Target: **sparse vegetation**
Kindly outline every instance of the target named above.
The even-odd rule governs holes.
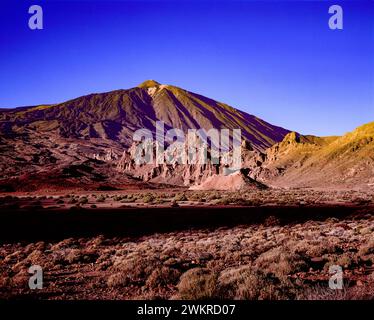
[[[181,194],[177,194],[174,198],[175,201],[177,202],[184,201],[188,201],[188,199],[185,193],[179,193]]]
[[[71,298],[99,297],[96,291],[100,287],[100,298],[133,299],[141,298],[152,299],[167,298],[194,299],[373,299],[374,277],[369,271],[374,265],[374,246],[370,233],[357,233],[357,230],[374,227],[374,219],[372,214],[342,219],[330,218],[323,221],[309,221],[292,224],[269,223],[211,230],[189,230],[144,236],[136,239],[98,237],[94,238],[68,239],[56,243],[40,242],[25,244],[0,244],[0,271],[2,275],[0,286],[0,296],[11,296],[25,290],[27,279],[27,265],[38,264],[47,269],[52,279],[56,279],[61,287],[61,292],[68,292],[74,286],[75,293],[71,293]],[[344,269],[346,290],[337,292],[326,288],[330,276],[328,267],[334,264],[340,265]],[[55,298],[64,298],[51,285],[45,289]]]
[[[87,204],[88,202],[88,198],[86,197],[81,197],[79,200],[79,204],[84,205],[82,204]]]
[[[126,193],[97,193],[88,196],[81,193],[50,197],[29,196],[16,198],[12,196],[0,198],[1,205],[8,208],[16,204],[21,208],[37,205],[41,209],[54,204],[69,208],[105,208],[113,206],[141,206],[166,204],[177,209],[185,201],[190,201],[197,206],[275,205],[274,213],[253,224],[239,226],[173,231],[130,238],[100,236],[92,238],[70,238],[59,242],[11,243],[0,243],[0,297],[12,297],[26,292],[27,269],[30,264],[39,264],[48,270],[48,276],[58,283],[59,292],[54,286],[47,286],[44,295],[59,299],[64,297],[60,292],[72,292],[70,298],[101,298],[136,299],[167,299],[171,298],[188,299],[323,299],[367,299],[373,297],[374,278],[371,274],[374,263],[374,243],[371,238],[374,230],[374,219],[372,213],[373,195],[368,192],[309,191],[294,189],[290,190],[272,190],[229,192],[193,191],[161,192],[157,190]],[[279,213],[277,206],[287,205],[304,210],[300,203],[305,202],[307,206],[336,202],[350,203],[358,197],[366,201],[356,201],[358,215],[286,222]],[[329,266],[338,264],[344,271],[346,289],[338,295],[325,287],[330,276]]]
[[[143,198],[143,202],[146,203],[151,203],[155,201],[155,197],[151,194],[146,194]]]

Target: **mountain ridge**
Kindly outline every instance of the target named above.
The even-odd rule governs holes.
[[[243,137],[251,142],[256,149],[264,150],[275,143],[280,141],[290,131],[271,124],[255,116],[239,110],[226,104],[186,90],[170,85],[162,85],[153,80],[147,80],[138,86],[128,89],[122,89],[101,93],[90,94],[60,103],[49,105],[41,105],[20,110],[14,109],[0,114],[0,129],[4,133],[8,133],[4,129],[5,123],[7,128],[23,126],[30,129],[34,128],[41,131],[51,131],[51,120],[56,122],[52,127],[63,137],[86,138],[102,138],[117,141],[126,146],[131,145],[132,133],[137,129],[145,128],[155,131],[155,121],[161,121],[165,123],[166,128],[191,129],[207,129],[214,128],[241,129]]]
[[[254,170],[251,176],[265,183],[278,187],[336,187],[349,186],[350,188],[370,186],[374,184],[374,122],[369,122],[341,136],[321,137],[317,137],[317,139],[310,139],[310,136],[301,136],[298,138],[291,133],[286,136],[283,141],[274,145],[267,150],[267,159],[261,167],[261,169]]]

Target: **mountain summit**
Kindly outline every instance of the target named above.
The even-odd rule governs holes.
[[[160,83],[154,80],[147,80],[138,85],[139,88],[146,88],[155,87],[161,85]]]

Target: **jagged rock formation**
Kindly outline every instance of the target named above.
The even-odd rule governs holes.
[[[216,189],[236,190],[241,188],[260,187],[264,185],[275,187],[352,188],[369,188],[374,187],[374,121],[358,128],[352,132],[340,137],[320,137],[303,135],[293,132],[286,135],[283,141],[269,148],[264,152],[254,150],[248,141],[244,140],[241,147],[241,173],[227,174],[226,166],[221,163],[215,164],[208,162],[208,164],[182,165],[175,163],[171,165],[136,165],[133,160],[133,151],[125,152],[119,162],[118,169],[122,172],[135,175],[145,181],[189,186],[194,190]]]
[[[166,149],[163,155],[164,160],[163,163],[156,163],[156,151],[157,145],[153,142],[151,146],[154,160],[150,163],[141,164],[137,164],[135,160],[137,144],[134,143],[123,155],[119,162],[117,167],[120,172],[126,173],[143,180],[158,183],[163,183],[184,186],[188,186],[201,183],[203,181],[207,178],[215,174],[222,174],[224,169],[223,167],[216,163],[213,163],[210,158],[210,152],[207,148],[207,159],[205,159],[196,155],[196,160],[192,163],[189,164],[186,157],[184,163],[180,157],[181,152],[185,152],[186,156],[188,149],[187,144],[182,144],[178,149]],[[196,141],[199,149],[201,150],[203,144]],[[165,161],[169,159],[171,161]]]
[[[106,150],[106,152],[97,153],[93,154],[92,158],[96,160],[106,161],[106,162],[110,161],[114,161],[118,160],[120,156],[112,149],[111,148],[108,150]]]
[[[232,162],[226,161],[227,157],[232,157],[232,151],[222,155],[216,161],[212,161],[211,150],[207,147],[207,159],[196,157],[197,161],[192,164],[178,162],[178,157],[173,149],[172,155],[165,151],[164,156],[165,159],[174,159],[171,163],[156,164],[156,152],[157,146],[154,142],[151,146],[153,154],[153,162],[145,164],[137,164],[135,160],[137,144],[134,143],[123,155],[118,164],[117,169],[121,172],[131,175],[142,180],[151,182],[193,187],[198,189],[200,185],[206,183],[202,188],[213,188],[214,183],[217,182],[216,190],[219,190],[219,181],[222,179],[226,184],[230,181],[234,182],[233,189],[244,188],[246,184],[257,187],[264,186],[260,183],[257,183],[247,174],[261,165],[265,160],[265,154],[253,149],[251,145],[247,140],[243,140],[241,147],[241,170],[233,168]],[[198,139],[194,143],[197,147],[197,149],[201,151],[204,145],[202,141]],[[184,143],[179,150],[187,151],[187,147]],[[225,187],[229,189],[232,187]]]

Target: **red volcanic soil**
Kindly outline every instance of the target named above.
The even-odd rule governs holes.
[[[130,190],[138,190],[163,187],[143,182],[126,176],[120,177],[114,180],[106,179],[85,179],[77,175],[70,175],[62,176],[59,172],[55,172],[40,172],[36,174],[30,173],[23,174],[16,178],[9,179],[4,181],[0,181],[0,192],[10,192],[15,195],[20,195],[29,192],[39,192],[40,194],[44,194],[53,192],[64,193],[74,191],[95,191]]]

